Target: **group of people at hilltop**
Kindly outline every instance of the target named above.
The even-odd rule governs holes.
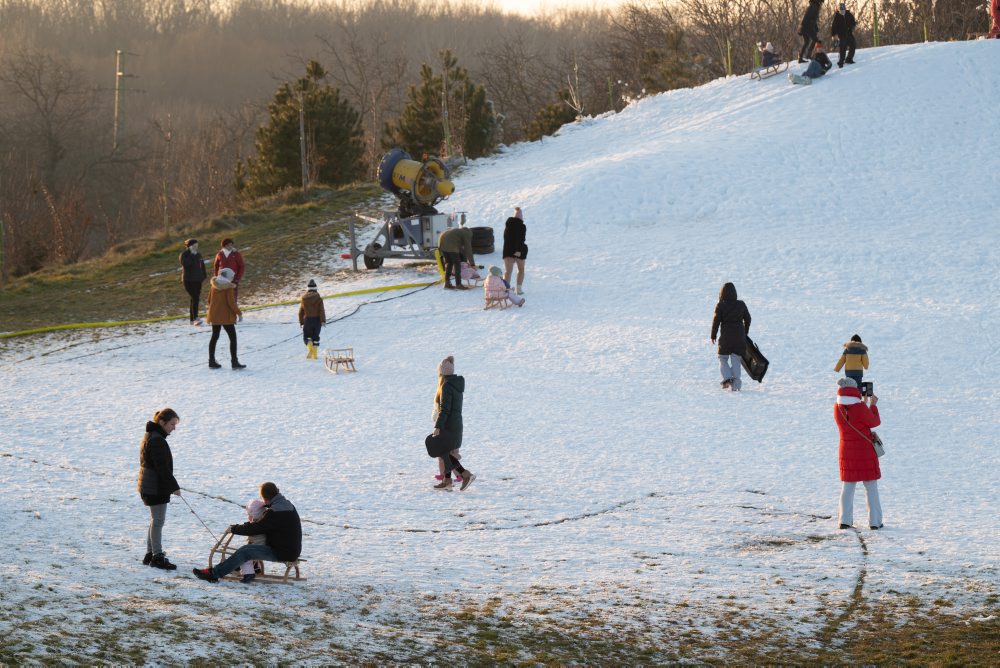
[[[865,487],[868,509],[868,525],[873,531],[883,527],[882,510],[878,493],[877,481],[881,476],[877,452],[874,446],[872,429],[879,426],[878,397],[871,392],[862,379],[869,366],[868,348],[856,333],[844,346],[843,351],[834,368],[837,373],[844,368],[845,377],[839,380],[834,416],[840,435],[838,454],[842,487],[839,505],[839,527],[846,530],[853,527],[853,500],[856,486],[860,481]],[[737,392],[741,389],[741,364],[748,345],[747,336],[751,321],[750,313],[745,303],[738,298],[735,285],[729,281],[722,286],[712,321],[710,337],[713,344],[718,343],[717,351],[722,379],[721,388]]]

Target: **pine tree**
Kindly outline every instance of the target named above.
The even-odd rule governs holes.
[[[363,143],[359,113],[341,96],[338,89],[321,83],[327,74],[319,63],[312,61],[306,67],[306,76],[295,81],[282,83],[269,106],[269,121],[257,130],[255,143],[257,156],[237,166],[236,180],[243,194],[250,196],[266,195],[302,182],[299,111],[301,106],[305,128],[308,182],[332,185],[348,183],[362,176]]]
[[[448,49],[441,52],[442,73],[437,75],[429,65],[424,64],[421,69],[421,85],[410,87],[402,114],[396,122],[386,124],[384,147],[399,146],[414,156],[460,154],[473,159],[488,154],[496,145],[497,118],[483,86],[474,84],[469,78],[467,71],[457,65],[457,60]]]
[[[527,132],[527,138],[531,141],[535,141],[545,136],[553,134],[565,124],[576,120],[577,113],[570,104],[570,92],[564,88],[557,93],[559,101],[548,105],[538,112],[535,119],[529,126]]]

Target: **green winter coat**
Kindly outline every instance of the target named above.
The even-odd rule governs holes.
[[[441,253],[450,252],[460,253],[469,264],[474,264],[474,260],[472,246],[472,230],[469,228],[451,228],[441,233],[438,248]]]

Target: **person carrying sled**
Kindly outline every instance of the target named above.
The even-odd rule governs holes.
[[[438,242],[438,249],[444,259],[445,273],[444,289],[453,289],[464,290],[468,288],[462,284],[461,265],[463,258],[471,265],[475,265],[472,247],[472,228],[457,227],[445,230],[440,234]],[[455,283],[450,282],[453,275]]]
[[[722,379],[721,384],[722,389],[741,390],[741,370],[742,358],[747,346],[746,340],[751,320],[749,312],[744,302],[738,299],[734,283],[728,282],[722,286],[712,322],[711,340],[714,345],[718,337],[718,355]]]
[[[216,369],[222,366],[216,361],[215,352],[221,329],[225,329],[230,343],[231,363],[232,369],[242,369],[246,367],[239,362],[237,352],[237,339],[235,323],[242,318],[242,312],[237,305],[233,280],[233,270],[227,267],[222,269],[218,276],[213,277],[210,282],[211,287],[208,300],[208,320],[212,328],[212,333],[209,344],[209,368]]]
[[[202,322],[198,315],[200,298],[202,286],[207,277],[203,259],[198,250],[198,240],[192,238],[185,241],[186,248],[179,256],[179,261],[182,267],[182,281],[190,299],[189,310],[190,324],[201,326]]]
[[[140,464],[137,483],[137,489],[144,505],[149,508],[150,522],[146,537],[146,551],[142,564],[165,570],[173,570],[177,567],[167,559],[162,546],[162,531],[171,494],[181,496],[180,487],[173,474],[173,461],[167,438],[175,429],[180,418],[172,408],[164,408],[154,414],[152,421],[147,422],[140,450]]]
[[[854,56],[856,48],[856,42],[853,31],[856,25],[856,20],[852,12],[847,10],[845,2],[840,2],[838,11],[834,15],[831,26],[831,38],[835,37],[839,38],[839,53],[838,68],[842,68],[844,64],[854,64]]]
[[[265,544],[251,543],[242,546],[226,559],[212,568],[194,568],[193,573],[197,578],[211,582],[216,582],[248,561],[296,561],[301,554],[302,540],[301,522],[295,506],[283,496],[273,482],[265,482],[260,485],[260,496],[265,502],[263,514],[259,520],[231,526],[227,529],[229,533],[246,536],[265,535]]]
[[[853,525],[853,498],[857,483],[861,481],[866,489],[869,529],[876,530],[883,528],[883,519],[877,483],[881,476],[879,461],[872,442],[871,429],[880,425],[877,396],[862,398],[852,378],[843,378],[838,381],[837,399],[834,409],[835,420],[840,434],[838,456],[842,488],[839,506],[839,529],[850,529]]]
[[[318,288],[315,280],[310,279],[307,285],[307,290],[301,297],[298,315],[299,322],[302,329],[304,343],[307,348],[307,359],[317,359],[317,352],[320,341],[320,332],[325,322],[326,318],[323,298],[318,293]]]
[[[835,367],[835,371],[839,372],[843,367],[845,372],[845,376],[854,380],[859,389],[862,383],[864,370],[867,370],[869,366],[868,349],[866,345],[862,343],[861,337],[855,333],[848,342],[843,345],[844,350]]]
[[[815,45],[819,39],[819,13],[823,0],[809,0],[809,5],[805,13],[799,29],[799,33],[803,39],[803,44],[800,50],[798,58],[798,63],[802,63],[806,62],[805,57],[812,53]]]
[[[463,377],[455,374],[454,357],[448,356],[438,364],[438,384],[435,396],[433,414],[435,425],[433,432],[425,442],[430,453],[441,458],[444,463],[441,481],[434,485],[434,489],[451,491],[452,485],[451,471],[456,470],[462,478],[461,491],[465,490],[476,479],[476,475],[461,465],[459,451],[462,444],[463,432],[462,409],[465,384]]]

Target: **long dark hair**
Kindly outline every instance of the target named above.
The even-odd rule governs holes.
[[[727,282],[721,288],[719,296],[719,301],[730,300],[734,301],[738,299],[736,289],[733,283]]]

